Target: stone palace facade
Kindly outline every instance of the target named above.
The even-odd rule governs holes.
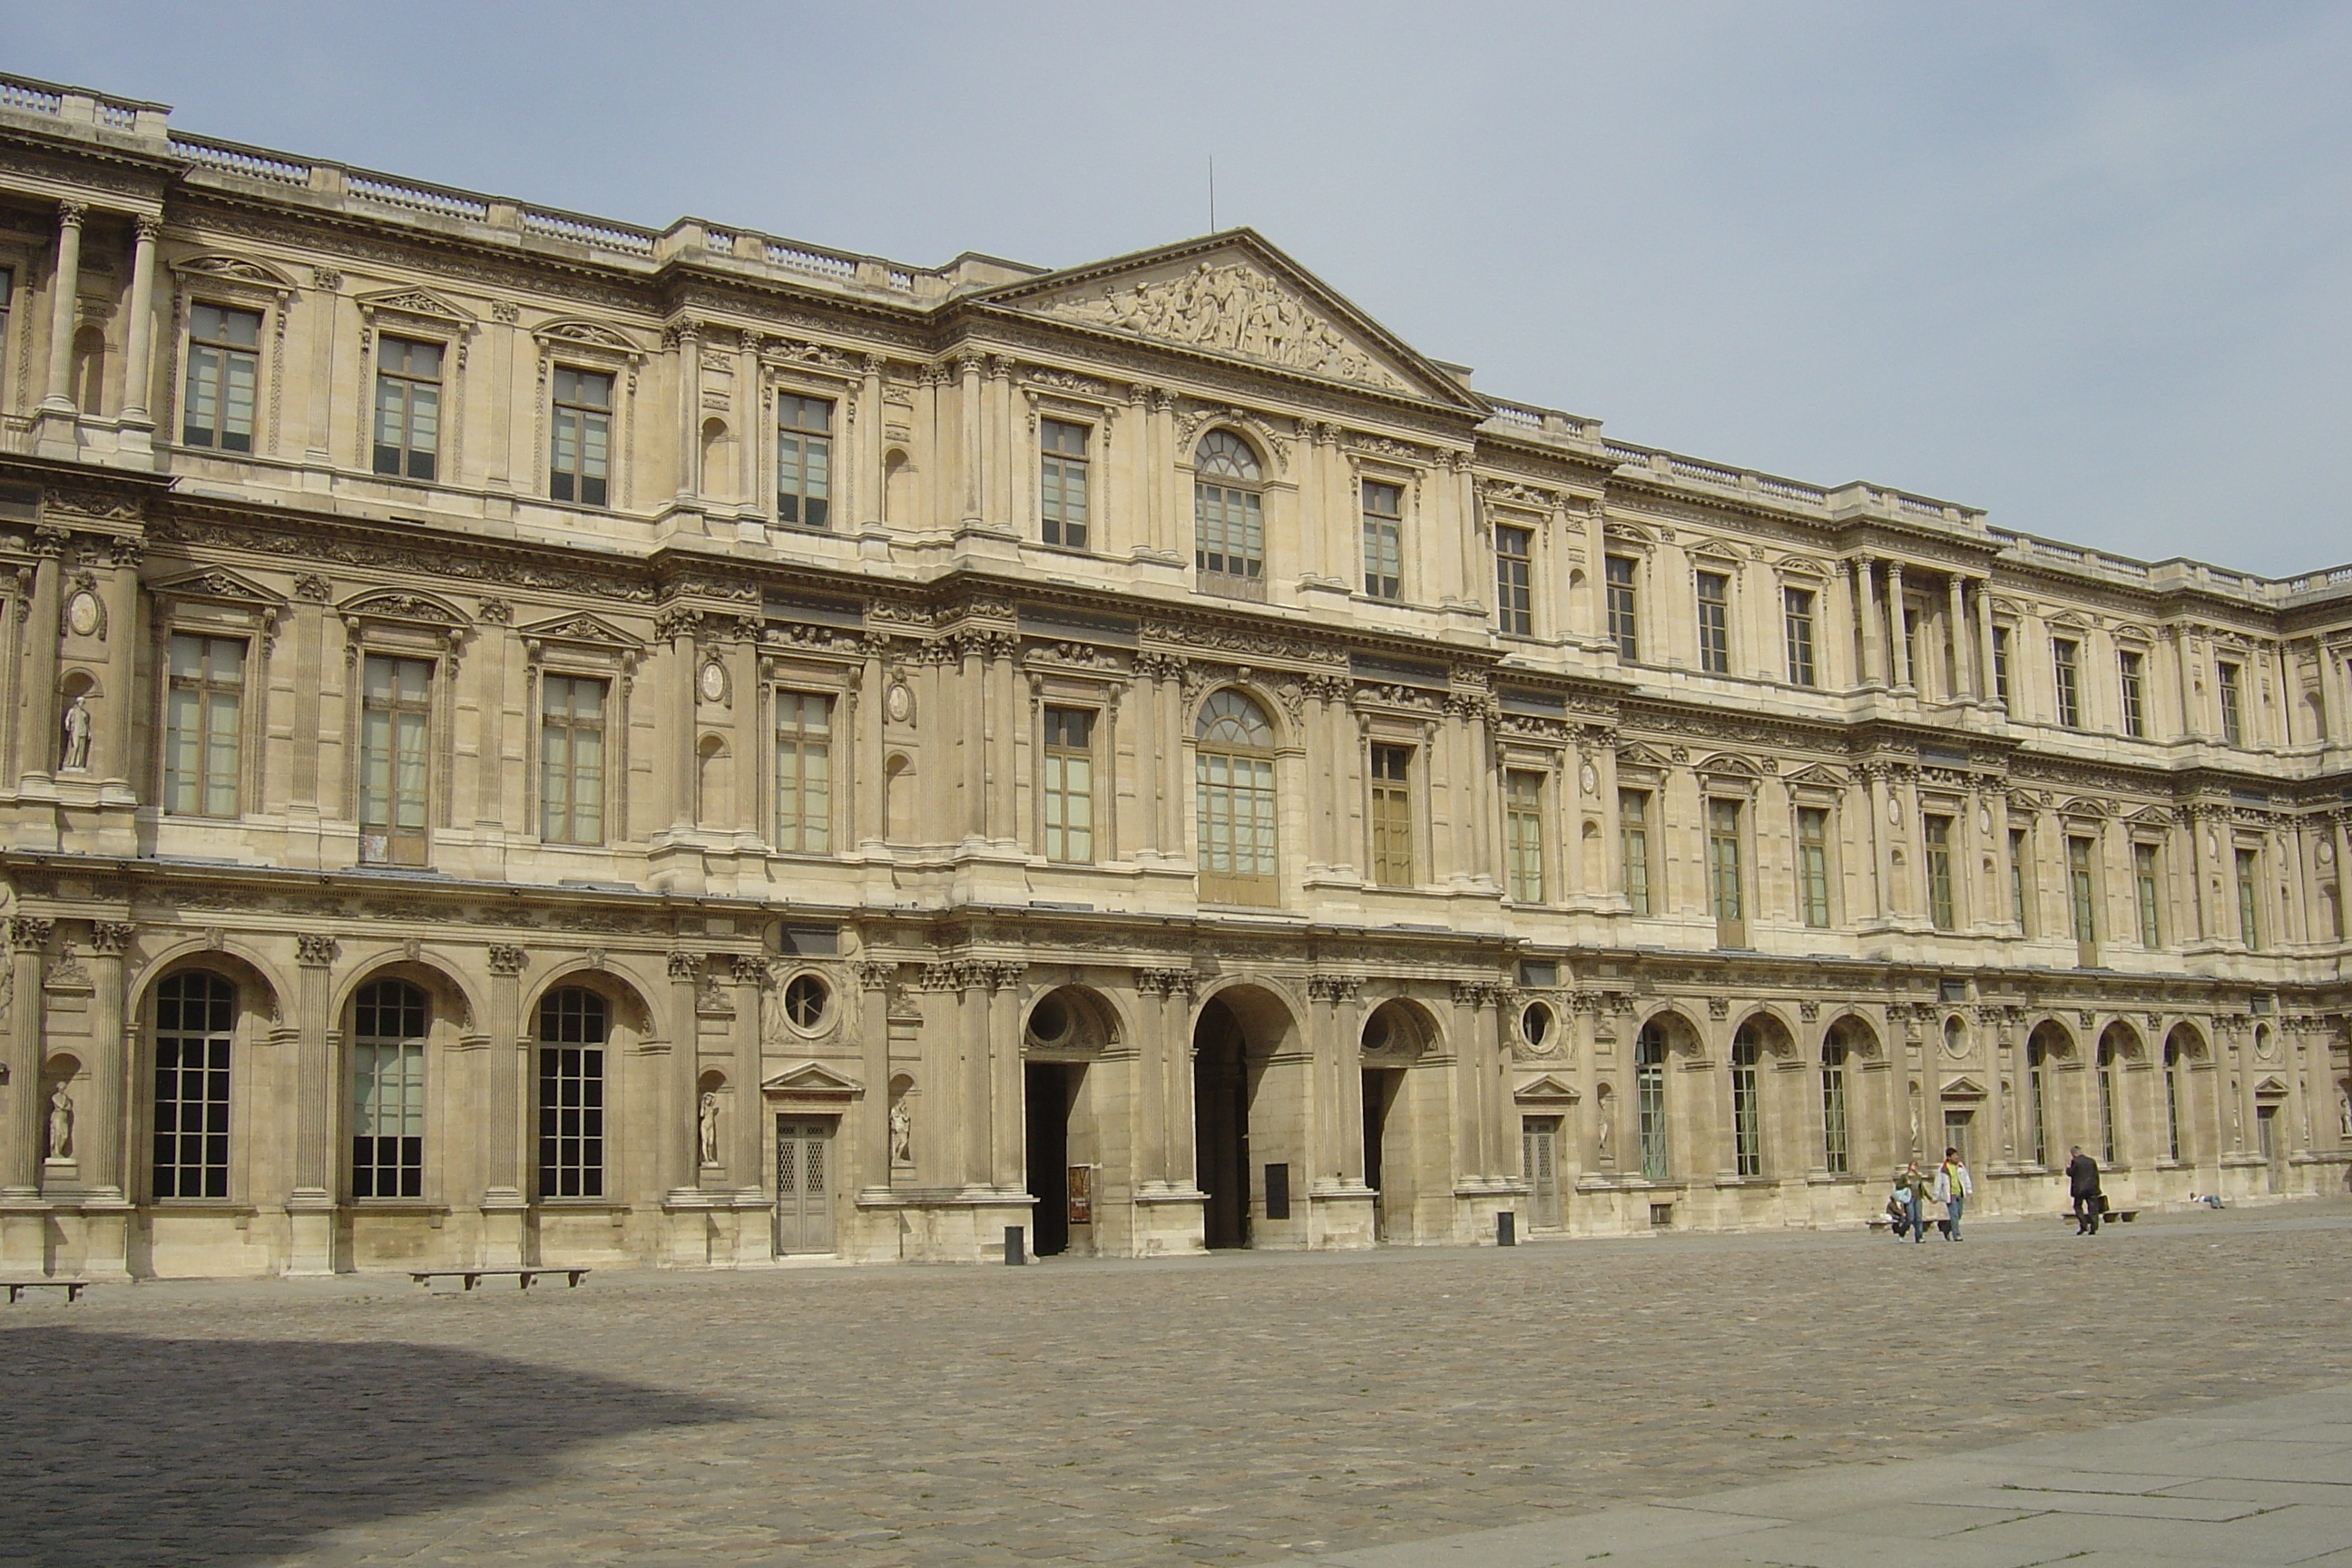
[[[1592,420],[1497,399],[1397,340],[1248,230],[1055,272],[970,255],[932,271],[687,219],[659,232],[183,133],[159,106],[12,79],[0,81],[0,1268],[109,1278],[554,1262],[735,1267],[810,1253],[862,1260],[999,1258],[1013,1225],[1040,1250],[1124,1255],[1491,1240],[1506,1211],[1525,1237],[1853,1224],[1879,1208],[1891,1168],[1961,1145],[1992,1215],[2057,1210],[2067,1146],[2090,1148],[2127,1205],[2338,1192],[2352,1153],[2342,866],[2352,847],[2352,569],[2276,582],[2183,560],[2149,564],[1999,530],[1971,509],[1859,481],[1831,489],[1612,440]]]

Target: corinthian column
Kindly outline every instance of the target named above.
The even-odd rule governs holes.
[[[74,333],[78,308],[79,266],[82,227],[88,211],[85,204],[66,201],[59,205],[56,267],[52,280],[52,316],[46,395],[41,405],[42,413],[75,414],[71,385]]]
[[[152,426],[149,407],[153,370],[150,362],[156,241],[162,220],[143,216],[134,218],[134,243],[130,311],[125,330],[124,374],[121,416],[123,424]]]

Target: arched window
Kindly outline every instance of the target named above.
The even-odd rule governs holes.
[[[1667,1178],[1668,1156],[1664,1072],[1666,1045],[1663,1028],[1654,1021],[1643,1026],[1637,1038],[1635,1075],[1638,1123],[1643,1176],[1654,1182]]]
[[[402,980],[383,980],[362,987],[354,1000],[352,1028],[352,1193],[355,1198],[415,1198],[422,1196],[425,1046],[429,1002],[422,988]]]
[[[2050,1163],[2046,1089],[2048,1048],[2044,1041],[2037,1037],[2029,1039],[2026,1051],[2026,1108],[2030,1142],[2035,1165],[2046,1167]]]
[[[2101,1040],[2096,1052],[2096,1082],[2100,1118],[2101,1158],[2103,1164],[2112,1166],[2117,1163],[2119,1142],[2116,1124],[2117,1099],[2116,1081],[2118,1049],[2114,1041]]]
[[[237,1004],[236,985],[219,974],[189,970],[165,977],[156,987],[154,1011],[152,1187],[154,1198],[228,1198],[231,1047]]]
[[[605,1045],[608,1035],[607,1004],[599,994],[578,986],[551,991],[541,1002],[539,1024],[539,1197],[547,1198],[603,1197],[605,1190]]]
[[[1196,538],[1195,548],[1199,586],[1205,592],[1261,600],[1265,595],[1265,536],[1260,466],[1255,453],[1245,441],[1229,430],[1211,430],[1199,443],[1194,453]]]
[[[1759,1089],[1758,1069],[1762,1048],[1753,1024],[1743,1024],[1735,1036],[1731,1055],[1731,1084],[1736,1169],[1739,1176],[1757,1176],[1762,1173]]]
[[[2183,1099],[2182,1076],[2186,1068],[2185,1053],[2178,1038],[2168,1040],[2164,1048],[2163,1069],[2167,1121],[2167,1158],[2178,1163],[2184,1159],[2181,1110]]]
[[[1833,1030],[1822,1046],[1821,1059],[1821,1085],[1825,1171],[1833,1174],[1848,1173],[1850,1167],[1846,1089],[1847,1045]]]
[[[1272,727],[1263,710],[1243,693],[1226,689],[1212,695],[1202,706],[1196,725],[1196,784],[1201,897],[1205,902],[1261,905],[1276,903],[1276,821]]]

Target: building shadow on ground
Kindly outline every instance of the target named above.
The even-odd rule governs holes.
[[[737,1421],[748,1412],[622,1381],[535,1366],[459,1350],[414,1344],[158,1339],[61,1328],[11,1331],[0,1350],[0,1565],[185,1565],[251,1563],[296,1552],[328,1531],[476,1502],[548,1475],[567,1448],[651,1428]]]

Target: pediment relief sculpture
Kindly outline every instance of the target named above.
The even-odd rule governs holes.
[[[1409,391],[1409,384],[1311,307],[1297,292],[1244,261],[1202,262],[1174,277],[1153,279],[1096,294],[1045,300],[1034,307],[1045,313],[1162,341],[1256,360],[1329,378],[1393,391]]]

